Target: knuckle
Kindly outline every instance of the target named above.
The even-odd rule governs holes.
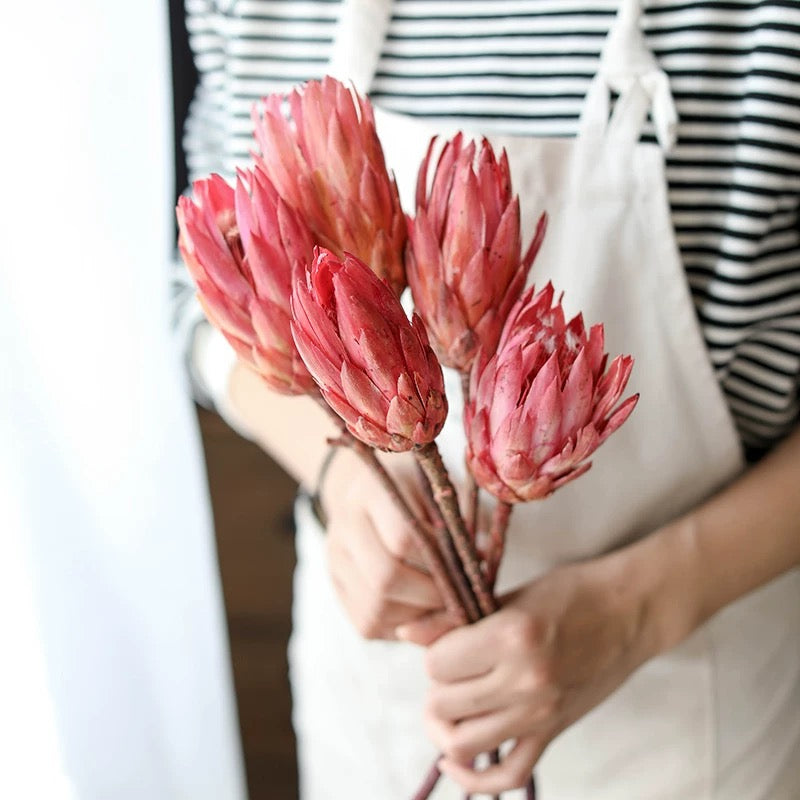
[[[424,715],[424,724],[427,734],[430,739],[440,750],[445,751],[445,742],[447,735],[445,724],[433,714],[426,712]]]
[[[429,690],[428,696],[425,702],[424,712],[429,718],[442,718],[442,705],[439,693],[432,689],[433,690]]]
[[[443,736],[442,749],[445,754],[457,761],[468,760],[473,754],[467,744],[459,733],[458,728],[452,728]]]
[[[392,532],[388,537],[386,545],[390,552],[398,558],[407,558],[413,554],[414,550],[414,541],[413,537],[407,528],[399,528]]]
[[[520,611],[515,610],[507,615],[502,633],[503,642],[506,648],[513,652],[526,652],[538,650],[545,640],[546,632],[544,624],[534,616]]]
[[[536,660],[533,664],[531,669],[532,677],[536,684],[537,688],[555,689],[558,683],[557,668],[554,660],[550,657],[545,657]]]
[[[526,764],[511,767],[508,772],[508,789],[514,789],[523,788],[529,779],[531,774],[531,770]]]
[[[424,718],[429,737],[444,755],[459,761],[469,759],[472,755],[458,727],[442,720],[434,713],[427,711]]]
[[[376,609],[370,609],[363,613],[358,619],[356,625],[358,632],[364,639],[373,640],[381,638],[382,628],[380,615]]]
[[[560,694],[547,699],[540,703],[534,714],[536,722],[540,724],[552,723],[560,717],[562,709],[562,702]]]
[[[555,687],[555,667],[549,659],[542,659],[528,663],[520,675],[519,682],[520,687],[523,694],[537,693],[545,689],[551,689]]]
[[[438,653],[435,647],[431,647],[425,652],[424,659],[424,664],[425,670],[430,679],[437,680],[440,676],[441,670]]]
[[[375,567],[373,575],[374,584],[375,588],[380,595],[385,595],[391,592],[396,583],[397,577],[397,571],[396,566],[391,559],[383,559]]]

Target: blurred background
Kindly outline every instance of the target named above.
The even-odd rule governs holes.
[[[294,487],[258,448],[240,439],[215,414],[192,405],[181,355],[171,341],[169,281],[175,250],[174,201],[186,182],[179,142],[192,82],[180,2],[109,3],[104,0],[43,1],[4,8],[0,22],[0,91],[5,118],[0,128],[0,172],[3,178],[0,262],[0,682],[0,797],[9,800],[245,800],[295,800],[297,792],[286,661],[293,555],[291,512]],[[203,453],[205,451],[216,529],[212,529]]]
[[[291,578],[294,562],[292,505],[296,487],[260,448],[238,436],[215,414],[197,406],[206,457],[231,648],[235,687],[250,800],[294,800],[297,796],[297,776],[287,677],[286,649],[290,630]]]
[[[294,553],[292,505],[297,486],[260,448],[236,434],[217,414],[195,405],[203,441],[225,603],[242,744],[250,800],[294,800],[297,796],[297,770],[288,681],[286,651],[291,625],[291,581],[295,558]],[[189,183],[183,145],[184,125],[197,80],[185,23],[184,0],[169,0],[176,195]]]

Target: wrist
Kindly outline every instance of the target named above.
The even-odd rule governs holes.
[[[357,492],[362,483],[366,469],[358,456],[347,446],[334,445],[331,449],[334,453],[320,481],[317,494],[320,504],[327,514],[330,510],[343,503],[349,503],[353,492]],[[321,474],[325,466],[324,460],[320,468]]]
[[[673,648],[686,638],[705,620],[702,578],[693,516],[687,516],[665,526],[644,539],[624,549],[617,554],[621,559],[621,569],[629,577],[638,619],[638,644],[643,662]]]

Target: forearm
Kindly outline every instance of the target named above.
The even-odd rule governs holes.
[[[228,389],[229,400],[241,424],[253,439],[277,461],[296,480],[310,490],[315,488],[320,466],[328,447],[327,439],[338,432],[330,418],[318,404],[308,397],[283,396],[271,390],[255,372],[242,363],[237,363],[231,374]]]
[[[791,436],[762,461],[725,489],[688,514],[631,547],[625,557],[633,560],[628,569],[638,570],[638,578],[650,596],[646,604],[658,630],[652,636],[656,650],[668,649],[725,606],[800,564],[800,431],[799,427]]]

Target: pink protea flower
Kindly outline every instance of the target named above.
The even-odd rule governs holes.
[[[315,389],[315,385],[296,349],[291,335],[289,303],[293,274],[310,260],[313,250],[311,237],[301,218],[281,199],[264,176],[242,172],[235,190],[219,175],[193,183],[193,198],[181,197],[177,209],[180,232],[179,249],[197,285],[198,296],[209,320],[221,331],[240,357],[258,371],[272,388],[284,394],[302,394]]]
[[[333,78],[327,77],[320,82],[312,81],[287,96],[273,95],[265,99],[263,115],[253,108],[255,136],[261,151],[256,157],[257,168],[262,169],[285,200],[305,215],[316,243],[341,256],[347,250],[371,266],[378,276],[387,279],[398,294],[405,288],[403,253],[408,234],[395,180],[388,174],[370,102]]]
[[[441,367],[429,345],[423,322],[415,315],[410,322],[393,291],[356,257],[346,254],[341,261],[328,250],[319,249],[305,278],[295,283],[292,299],[292,331],[299,351],[329,405],[344,419],[351,433],[368,444],[384,450],[403,451],[432,442],[444,424],[447,408]]]
[[[554,290],[550,283],[541,291],[527,290],[510,313],[495,355],[480,354],[472,369],[470,401],[465,410],[465,426],[468,440],[467,461],[478,483],[507,504],[541,498],[587,471],[591,465],[586,458],[627,420],[638,399],[638,394],[617,405],[626,385],[634,362],[630,356],[617,356],[606,369],[603,325],[594,325],[587,334],[580,314],[566,323],[560,300],[553,305]]]
[[[505,320],[524,287],[530,268],[544,236],[547,216],[542,215],[531,243],[523,257],[521,247],[519,198],[513,195],[508,160],[504,150],[499,160],[485,138],[476,153],[476,142],[465,144],[460,133],[444,146],[427,193],[429,165],[435,141],[431,144],[419,170],[416,197],[416,218],[409,221],[409,246],[407,254],[407,274],[416,307],[428,329],[433,347],[443,364],[465,372],[469,370],[479,347],[494,353]]]

